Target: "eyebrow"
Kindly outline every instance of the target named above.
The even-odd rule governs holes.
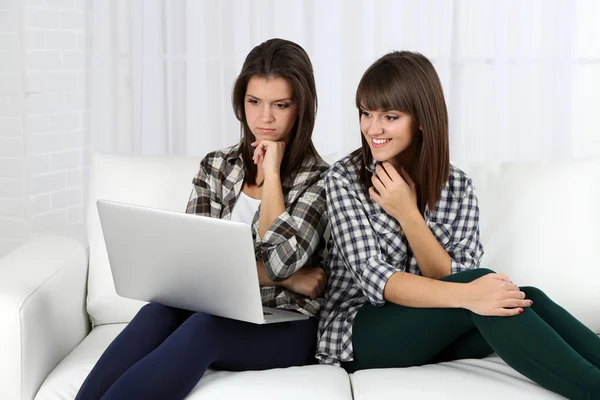
[[[291,101],[290,102],[293,100],[290,98],[282,98],[284,99],[279,99],[272,101],[275,102]],[[256,100],[261,100],[261,99],[255,96],[250,94],[246,94],[246,96]]]

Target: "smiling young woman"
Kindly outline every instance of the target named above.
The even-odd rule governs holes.
[[[327,204],[331,233],[330,251],[326,266],[329,283],[320,322],[317,356],[322,363],[340,364],[349,371],[371,368],[404,367],[468,358],[481,358],[495,352],[515,369],[543,386],[572,399],[600,399],[600,338],[535,287],[518,287],[505,275],[479,268],[483,252],[479,234],[479,208],[472,181],[465,173],[449,163],[447,110],[440,81],[431,62],[421,54],[409,52],[393,52],[382,57],[365,72],[357,88],[356,105],[359,111],[363,147],[334,164],[326,177]]]

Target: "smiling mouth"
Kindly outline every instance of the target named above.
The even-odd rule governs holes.
[[[371,140],[373,147],[377,147],[375,148],[381,147],[388,143],[392,139],[381,139],[371,138]]]

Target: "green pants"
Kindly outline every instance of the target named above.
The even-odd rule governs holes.
[[[527,298],[533,301],[533,305],[521,314],[513,317],[491,317],[481,316],[464,309],[434,309],[405,307],[389,303],[380,308],[367,304],[360,308],[353,325],[354,361],[343,364],[350,373],[360,369],[415,366],[466,358],[482,358],[495,352],[511,367],[546,388],[571,399],[600,400],[600,338],[538,289],[531,287],[521,287]],[[444,277],[443,281],[467,283],[493,271],[485,269],[476,269]]]

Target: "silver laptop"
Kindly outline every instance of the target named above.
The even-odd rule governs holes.
[[[307,319],[308,317],[297,312],[262,307],[251,229],[248,224],[103,200],[97,200],[97,206],[117,294],[123,297],[152,302],[258,324],[262,324]]]

